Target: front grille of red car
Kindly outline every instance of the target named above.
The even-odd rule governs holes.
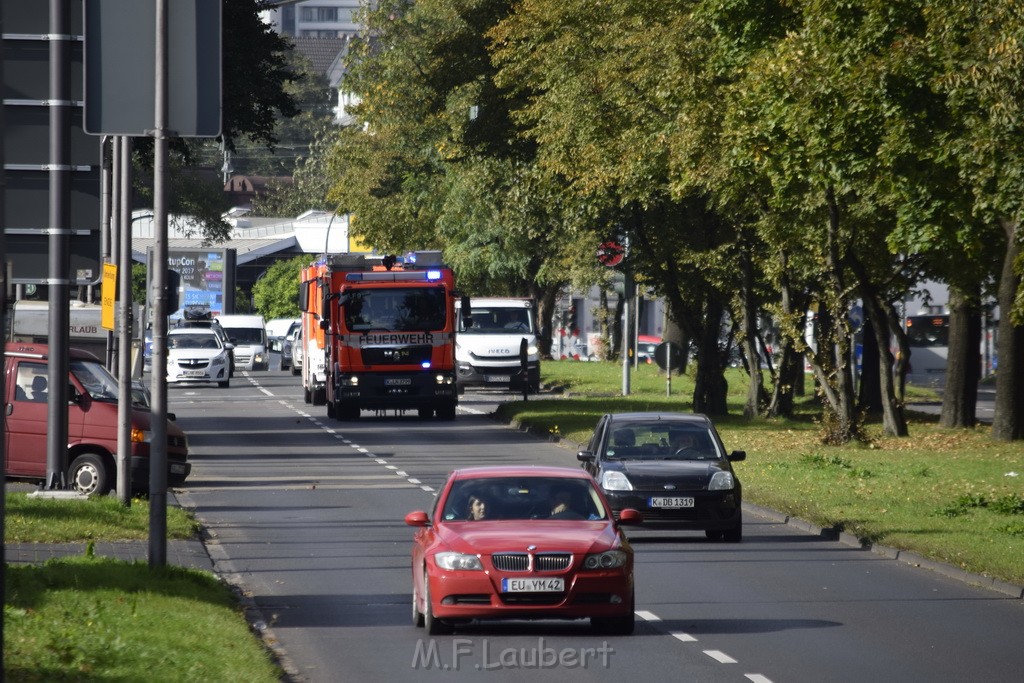
[[[563,593],[500,593],[499,597],[504,604],[519,605],[550,605],[562,603],[565,597]]]
[[[522,552],[504,552],[492,554],[491,558],[494,566],[498,571],[513,572],[525,572],[534,571],[541,572],[564,571],[572,564],[572,553],[540,553],[533,555]]]

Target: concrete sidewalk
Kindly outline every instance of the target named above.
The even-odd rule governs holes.
[[[11,564],[44,564],[48,559],[84,556],[87,549],[87,542],[75,542],[71,543],[6,543],[4,550],[4,561]],[[166,546],[166,564],[209,571],[214,571],[214,565],[202,540],[198,538],[179,540],[168,540]],[[131,562],[136,561],[149,562],[149,540],[138,540],[137,541],[95,542],[92,553],[99,557],[108,557]],[[8,483],[6,490],[28,492],[36,490],[36,486],[20,483]],[[170,506],[181,507],[172,490],[168,490],[167,501]]]
[[[5,562],[12,564],[44,564],[48,559],[82,556],[86,553],[87,544],[79,542],[57,544],[23,543],[6,544],[4,554]],[[166,557],[167,564],[196,569],[214,571],[213,563],[203,543],[199,539],[167,540]],[[109,557],[131,562],[135,561],[148,562],[149,556],[149,541],[137,541],[111,542],[96,542],[93,549],[94,555],[98,557]]]

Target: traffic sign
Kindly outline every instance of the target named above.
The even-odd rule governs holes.
[[[682,354],[682,347],[678,344],[668,341],[664,341],[655,348],[654,355],[654,359],[657,365],[663,370],[673,369],[681,367],[683,359]]]
[[[600,244],[597,251],[597,257],[599,262],[606,267],[614,267],[622,263],[625,257],[625,247],[617,242],[611,241],[607,241]]]

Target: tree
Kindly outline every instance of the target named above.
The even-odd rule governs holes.
[[[279,261],[272,265],[252,287],[252,297],[255,308],[265,319],[298,317],[300,313],[298,306],[298,290],[302,268],[309,265],[310,257],[301,255],[291,259]]]

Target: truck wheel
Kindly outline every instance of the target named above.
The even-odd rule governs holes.
[[[438,407],[436,410],[437,418],[444,420],[453,420],[456,415],[456,404],[453,402]]]
[[[336,410],[337,412],[337,419],[340,421],[344,421],[357,420],[360,415],[360,410],[357,405],[351,404],[339,403]]]
[[[75,458],[68,471],[68,479],[73,490],[89,495],[106,495],[111,490],[113,482],[110,470],[102,457],[92,453],[86,453]]]

